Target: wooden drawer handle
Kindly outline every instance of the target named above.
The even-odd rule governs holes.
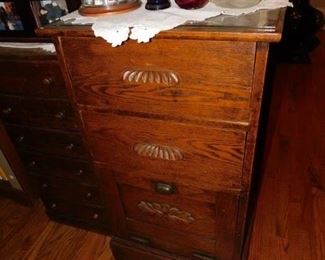
[[[130,236],[130,239],[134,241],[135,242],[145,245],[149,245],[150,244],[150,240],[146,238],[138,236]]]
[[[199,253],[194,253],[193,256],[195,259],[206,260],[215,260],[216,258],[212,256],[207,255]]]
[[[52,77],[46,77],[48,78],[44,78],[42,81],[43,84],[48,86],[52,85],[54,81]]]
[[[154,185],[155,190],[157,193],[169,195],[177,193],[176,192],[176,187],[173,185],[161,182],[155,182]]]
[[[183,155],[180,150],[179,148],[172,147],[159,145],[155,144],[145,143],[137,143],[134,147],[134,151],[139,155],[141,156],[153,158],[155,159],[170,160],[174,161],[183,159]]]
[[[57,112],[59,113],[55,114],[55,118],[62,120],[65,119],[66,116],[64,112]]]
[[[6,108],[2,110],[3,115],[4,115],[8,116],[12,111],[13,109],[10,107]]]

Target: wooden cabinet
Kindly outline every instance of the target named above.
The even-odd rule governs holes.
[[[278,41],[281,36],[281,16],[277,11],[277,18],[267,30],[256,27],[221,27],[217,25],[186,26],[161,33],[147,44],[137,44],[131,40],[114,49],[103,40],[94,37],[89,27],[76,27],[64,26],[39,30],[39,34],[56,38],[56,46],[69,90],[69,95],[82,126],[82,133],[101,181],[101,185],[113,230],[112,250],[117,259],[240,259],[249,219],[247,210],[249,201],[258,126],[269,47],[269,42]]]
[[[109,228],[105,205],[98,185],[98,181],[87,149],[82,140],[78,124],[78,120],[67,97],[67,92],[56,54],[35,48],[18,48],[0,47],[0,118],[5,124],[6,131],[19,154],[23,165],[28,173],[34,187],[43,200],[49,215],[52,219],[58,219],[67,223],[80,225],[84,227],[98,228],[106,232]],[[16,51],[17,55],[13,55],[12,49]]]

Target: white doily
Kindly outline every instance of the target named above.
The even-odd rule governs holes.
[[[64,21],[70,21],[74,24],[92,24],[92,29],[96,37],[101,37],[103,38],[114,47],[121,45],[125,41],[129,38],[140,42],[147,42],[157,34],[162,31],[174,28],[188,21],[200,21],[223,14],[232,15],[239,15],[253,12],[264,9],[276,9],[292,5],[288,0],[263,0],[255,6],[248,8],[225,8],[216,6],[214,3],[209,3],[200,9],[188,10],[179,8],[174,2],[171,3],[171,7],[167,9],[156,11],[150,11],[145,9],[145,3],[139,8],[131,12],[115,15],[110,15],[98,17],[83,17],[76,11],[60,18]]]

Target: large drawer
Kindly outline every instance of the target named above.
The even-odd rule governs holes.
[[[16,96],[4,95],[0,95],[0,117],[4,122],[11,123],[21,124],[33,126],[49,128],[66,129],[77,130],[78,128],[76,121],[76,118],[69,102],[60,100],[32,98],[23,98]]]
[[[42,153],[37,153],[22,151],[18,151],[20,152],[20,156],[28,172],[33,175],[48,176],[63,178],[72,181],[85,184],[91,184],[96,183],[94,175],[94,171],[92,165],[87,161],[69,158],[46,155]]]
[[[37,128],[22,127],[15,125],[10,125],[6,124],[6,129],[11,139],[16,147],[21,150],[41,152],[46,154],[62,156],[66,156],[71,157],[88,159],[87,152],[82,142],[80,134],[53,130],[48,130]]]
[[[147,173],[156,178],[160,178],[167,181],[174,181],[189,186],[198,186],[204,189],[215,190],[221,187],[232,188],[241,188],[242,168],[246,133],[239,131],[228,131],[200,126],[125,116],[120,116],[112,114],[81,112],[82,118],[89,138],[90,148],[95,160],[106,164],[116,172],[129,172],[136,176],[141,176]]]
[[[7,60],[0,60],[0,79],[1,85],[0,92],[3,93],[36,97],[55,98],[67,98],[65,86],[58,62],[54,60],[42,61],[41,60],[27,61],[19,60],[15,61],[6,59]]]
[[[217,216],[216,211],[216,205],[209,203],[199,202],[192,200],[186,199],[177,194],[161,194],[158,192],[150,192],[130,186],[124,185],[120,185],[121,198],[125,208],[126,217],[140,221],[157,225],[168,228],[172,230],[177,230],[212,239],[215,239],[216,225],[216,220]]]
[[[189,118],[195,120],[222,121],[231,121],[245,123],[249,122],[249,108],[255,53],[255,42],[240,42],[188,40],[182,41],[166,39],[153,39],[151,43],[144,48],[140,48],[137,43],[130,41],[118,48],[111,48],[105,41],[98,39],[76,38],[64,37],[62,43],[66,63],[73,87],[74,94],[79,104],[134,112],[155,114],[166,117]],[[78,48],[83,50],[83,56],[93,58],[83,62],[72,52],[67,52],[72,48]]]

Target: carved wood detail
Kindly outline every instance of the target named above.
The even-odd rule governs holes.
[[[189,224],[195,221],[193,217],[190,212],[183,211],[177,208],[164,203],[161,204],[156,202],[141,201],[137,206],[142,212],[146,213],[161,219],[173,222],[180,222],[184,223]]]
[[[179,77],[175,72],[169,71],[163,71],[141,70],[128,70],[123,73],[122,77],[124,82],[131,83],[142,83],[146,84],[151,83],[161,84],[171,86],[176,85],[180,82],[180,78]]]
[[[141,156],[148,157],[165,160],[170,160],[174,161],[183,159],[183,155],[179,149],[177,148],[167,146],[163,146],[155,144],[143,143],[139,143],[134,146],[134,150],[137,154]]]

